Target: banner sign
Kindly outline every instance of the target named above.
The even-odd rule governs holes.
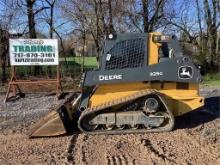
[[[55,39],[10,39],[9,43],[10,45],[10,52],[9,50],[10,58],[10,64],[13,66],[22,66],[49,65],[58,65],[59,63],[58,50],[58,41]]]

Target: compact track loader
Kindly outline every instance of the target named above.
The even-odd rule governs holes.
[[[199,69],[194,65],[189,57],[183,55],[177,40],[176,36],[166,36],[156,32],[148,34],[144,33],[110,34],[105,41],[99,68],[100,69],[86,72],[82,77],[81,88],[82,90],[80,94],[74,94],[67,99],[62,105],[60,105],[35,124],[30,133],[30,137],[49,136],[61,135],[70,131],[76,121],[79,128],[83,132],[90,134],[112,134],[135,133],[170,131],[174,128],[174,117],[178,116],[203,106],[204,102],[204,98],[198,95],[201,78]]]

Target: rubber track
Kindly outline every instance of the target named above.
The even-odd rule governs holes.
[[[162,95],[155,90],[149,89],[145,89],[147,90],[142,90],[137,92],[134,94],[127,96],[123,98],[117,99],[91,108],[87,108],[87,109],[83,111],[78,121],[78,126],[81,131],[88,134],[116,134],[131,133],[135,133],[154,132],[163,132],[170,131],[173,129],[174,125],[174,118],[172,113],[166,104],[164,98],[163,100]],[[104,130],[99,130],[89,131],[85,130],[82,126],[82,124],[84,117],[85,117],[92,114],[93,113],[97,113],[101,111],[105,111],[107,108],[111,107],[131,101],[135,100],[144,96],[151,95],[149,94],[153,94],[157,95],[165,107],[170,117],[170,121],[168,125],[167,126],[150,129],[128,130],[112,130],[108,131]]]

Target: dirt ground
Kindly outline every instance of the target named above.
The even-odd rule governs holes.
[[[46,96],[43,94],[28,94],[25,98],[12,101],[6,104],[3,103],[4,95],[0,93],[0,164],[74,164],[79,165],[83,164],[120,165],[128,165],[133,164],[137,165],[156,164],[178,164],[189,165],[193,164],[208,165],[220,165],[220,88],[215,88],[201,87],[201,94],[206,97],[206,106],[201,109],[185,115],[176,119],[176,126],[174,131],[166,133],[133,134],[119,135],[88,135],[81,133],[77,133],[66,136],[50,138],[29,139],[27,133],[29,126],[36,120],[47,112],[50,107],[59,103],[54,96]]]

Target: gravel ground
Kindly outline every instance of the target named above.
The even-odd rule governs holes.
[[[28,125],[42,116],[46,113],[47,113],[50,107],[54,106],[60,102],[61,101],[57,101],[56,97],[52,96],[46,96],[34,94],[29,94],[25,96],[27,97],[4,103],[3,104],[4,96],[5,95],[0,95],[0,119],[1,123],[0,126],[0,130],[4,130],[9,128],[14,131],[21,131],[18,127],[22,128],[22,125]]]
[[[13,101],[7,104],[3,104],[4,95],[0,95],[0,164],[88,164],[107,164],[111,165],[150,164],[199,164],[203,165],[210,164],[220,164],[220,88],[212,88],[202,87],[201,94],[206,97],[206,106],[202,109],[185,115],[176,119],[176,127],[173,132],[165,133],[133,134],[121,135],[87,135],[80,133],[69,136],[65,136],[53,138],[48,138],[28,139],[26,132],[30,124],[46,113],[50,107],[59,103],[54,96],[33,95],[29,94],[26,98]]]

